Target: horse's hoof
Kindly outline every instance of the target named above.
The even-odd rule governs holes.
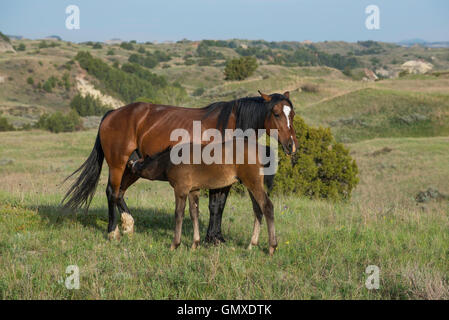
[[[199,241],[195,241],[192,245],[191,248],[192,250],[196,250],[199,246]]]
[[[276,249],[276,247],[271,247],[270,245],[269,251],[269,255],[272,256],[273,256],[274,253]]]
[[[124,212],[121,214],[122,228],[123,234],[128,234],[130,235],[134,233],[134,220],[132,216],[128,213]]]
[[[177,245],[172,243],[170,249],[170,251],[172,251],[176,250],[179,246],[179,244],[177,244]]]
[[[252,250],[253,245],[250,243],[247,248],[247,250]]]
[[[110,241],[115,240],[120,240],[120,233],[117,225],[113,232],[112,231],[108,233],[108,238]]]
[[[220,245],[218,244],[223,243],[227,241],[220,235],[215,235],[213,236],[207,235],[205,239],[205,242],[214,244],[215,245]]]

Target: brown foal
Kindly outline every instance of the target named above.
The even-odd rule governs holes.
[[[266,147],[255,143],[254,148],[249,147],[252,142],[247,139],[234,138],[233,143],[220,143],[222,152],[222,159],[221,164],[214,163],[206,164],[202,159],[200,164],[193,164],[193,152],[190,152],[190,163],[173,164],[171,160],[171,148],[153,157],[147,157],[128,164],[133,173],[141,177],[152,180],[168,180],[174,190],[176,203],[175,216],[176,225],[174,237],[171,247],[171,251],[180,246],[182,226],[187,196],[189,200],[189,209],[194,231],[192,248],[196,249],[200,241],[199,226],[198,222],[199,212],[198,206],[200,189],[214,189],[229,186],[240,180],[249,191],[255,216],[253,234],[248,248],[258,244],[261,222],[264,215],[267,222],[269,241],[269,254],[273,255],[277,245],[275,234],[273,206],[264,188],[264,166],[255,152],[250,152],[262,148],[264,153]],[[243,161],[237,161],[237,149],[238,143],[242,143],[244,152]],[[226,161],[225,154],[233,154],[233,161]],[[190,150],[194,149],[193,144],[189,144]]]

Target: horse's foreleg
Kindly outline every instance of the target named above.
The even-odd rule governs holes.
[[[198,246],[200,242],[199,223],[199,192],[197,191],[193,191],[189,193],[189,210],[193,225],[193,240],[192,249],[196,249]]]
[[[207,233],[205,240],[208,242],[217,244],[225,241],[222,235],[221,228],[222,216],[223,212],[229,192],[231,187],[231,186],[220,189],[209,190],[209,204],[210,218]]]

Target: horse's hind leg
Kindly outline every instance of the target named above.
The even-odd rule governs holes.
[[[125,168],[125,170],[121,182],[120,190],[119,195],[119,201],[118,205],[121,214],[122,230],[124,234],[130,234],[134,233],[134,220],[130,212],[129,208],[128,208],[124,199],[124,195],[126,191],[133,183],[139,179],[139,177],[131,173],[131,171],[129,168]]]
[[[263,216],[263,214],[257,202],[254,198],[250,191],[249,194],[252,201],[252,204],[255,217],[254,222],[253,233],[250,244],[249,243],[248,249],[251,250],[252,246],[256,246],[258,245],[260,230],[261,225]]]
[[[193,225],[193,240],[192,249],[196,249],[198,246],[200,242],[199,221],[199,191],[193,191],[189,193],[189,210]]]
[[[106,190],[106,194],[108,202],[108,212],[109,220],[108,227],[107,232],[108,230],[108,236],[109,240],[120,239],[120,233],[118,229],[117,223],[116,208],[112,185],[111,184],[109,179],[108,182]]]
[[[174,237],[170,250],[174,250],[180,245],[181,241],[182,224],[184,215],[187,194],[181,193],[175,191],[176,204],[175,215],[175,220],[176,224]]]
[[[120,201],[120,186],[121,180],[123,173],[123,168],[110,167],[109,172],[109,177],[108,184],[106,192],[108,199],[109,218],[108,229],[108,238],[111,240],[116,239],[117,241],[120,237],[120,235],[117,224],[116,207],[119,207]]]

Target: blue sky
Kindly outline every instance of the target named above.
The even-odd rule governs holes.
[[[449,0],[443,0],[311,0],[307,1],[295,0],[190,0],[139,1],[135,0],[116,1],[89,0],[13,0],[0,2],[0,31],[6,34],[24,36],[28,38],[41,38],[50,35],[60,35],[63,39],[77,42],[90,40],[101,41],[119,37],[124,40],[151,41],[178,40],[185,38],[193,40],[206,39],[264,39],[270,41],[279,41],[286,40],[295,41],[310,40],[314,41],[335,40],[353,41],[362,40],[374,40],[394,42],[414,38],[421,38],[428,41],[449,41]],[[380,8],[380,30],[367,30],[365,26],[365,8],[372,3]],[[65,8],[72,3],[80,8],[80,30],[68,30],[65,26],[66,15]]]

